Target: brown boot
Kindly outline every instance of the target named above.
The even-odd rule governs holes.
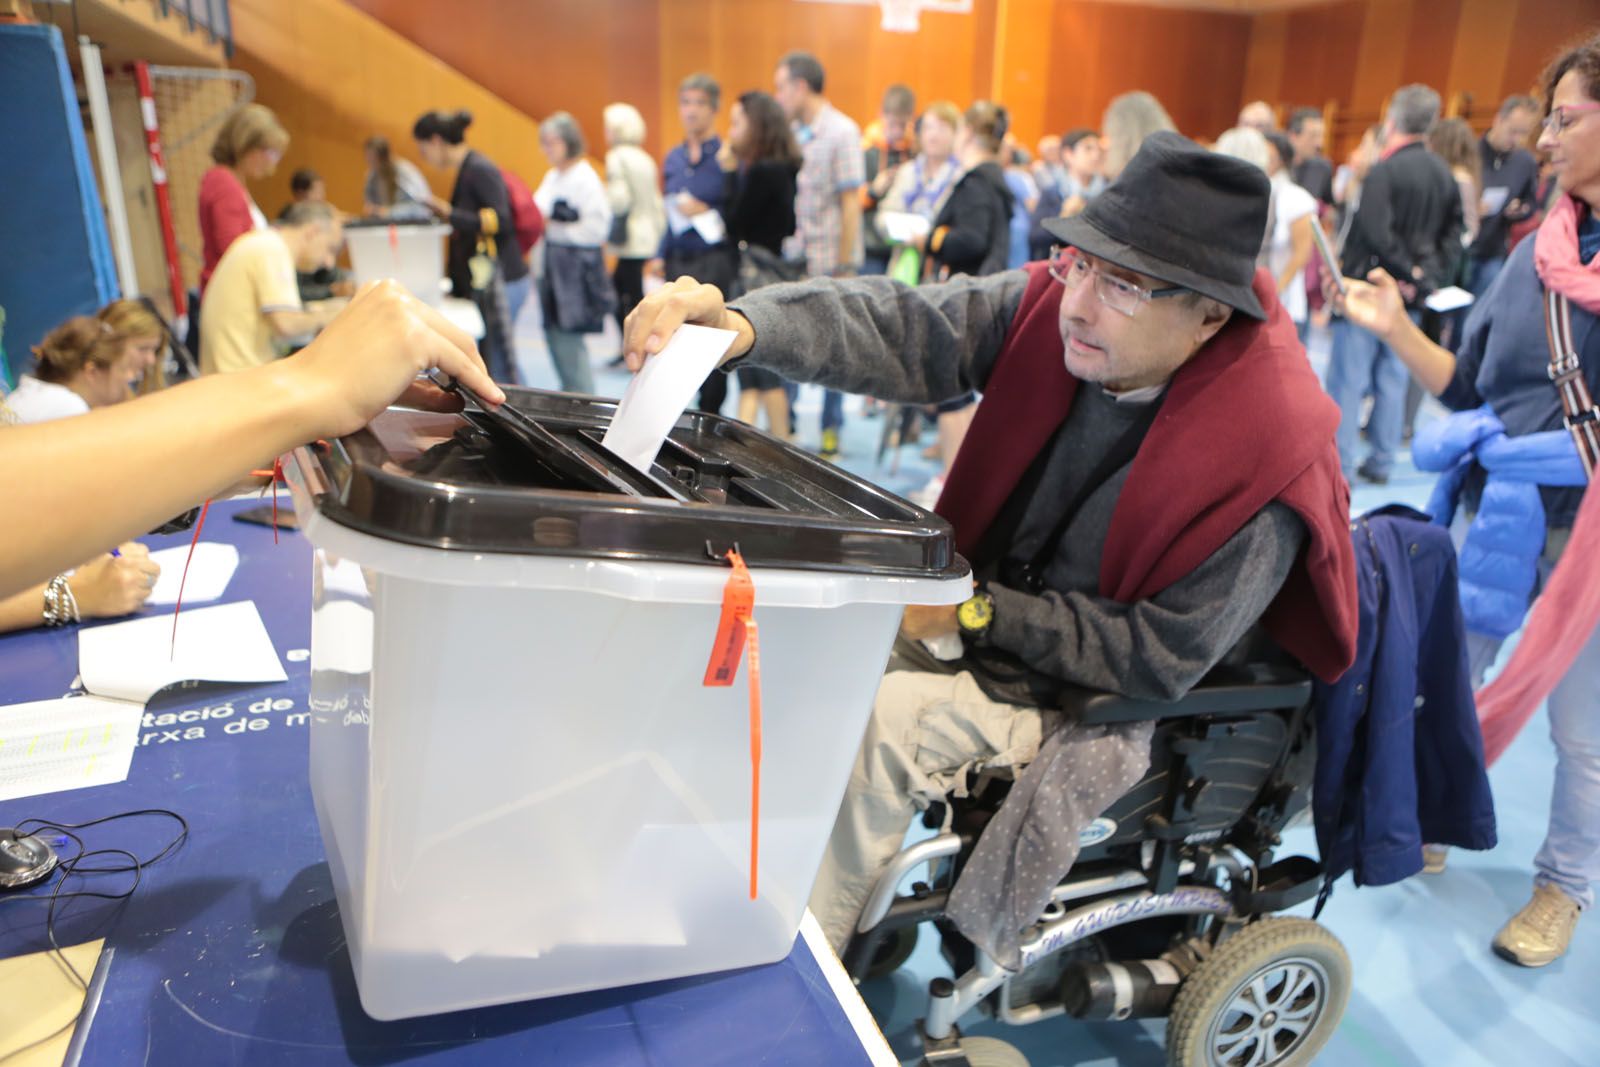
[[[1581,910],[1579,904],[1557,887],[1546,884],[1536,884],[1531,901],[1502,927],[1493,942],[1494,951],[1503,958],[1526,967],[1542,967],[1558,959],[1568,950]]]

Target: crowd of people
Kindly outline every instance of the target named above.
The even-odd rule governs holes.
[[[289,138],[269,109],[246,106],[219,133],[199,200],[204,252],[197,383],[160,390],[164,325],[140,304],[121,301],[60,326],[35,349],[36,366],[0,408],[10,422],[0,441],[34,461],[0,466],[11,506],[58,520],[29,525],[0,568],[0,626],[69,620],[136,609],[155,575],[137,545],[98,556],[294,443],[352,431],[397,397],[447,410],[457,402],[414,380],[437,366],[495,403],[520,375],[513,324],[535,292],[561,388],[593,391],[585,338],[617,319],[626,365],[635,370],[685,321],[733,329],[739,417],[793,435],[792,382],[822,384],[821,453],[837,455],[847,393],[923,408],[936,419],[946,472],[937,497],[979,584],[967,605],[907,610],[898,652],[906,668],[887,675],[812,905],[840,945],[914,809],[944,795],[973,764],[1115,761],[1108,791],[1145,767],[1149,737],[1137,728],[1079,732],[1053,718],[1052,695],[1072,683],[1161,700],[1182,694],[1260,621],[1280,646],[1330,683],[1358,660],[1348,481],[1387,482],[1406,433],[1408,382],[1456,412],[1417,447],[1442,472],[1443,517],[1456,514],[1471,672],[1480,681],[1532,602],[1570,608],[1555,560],[1600,536],[1580,521],[1581,488],[1596,457],[1567,426],[1594,424],[1594,408],[1572,410],[1572,380],[1599,389],[1600,38],[1575,47],[1547,72],[1542,98],[1511,96],[1480,139],[1424,85],[1403,86],[1341,166],[1325,157],[1322,113],[1251,104],[1212,142],[1188,140],[1148,92],[1112,100],[1097,131],[1079,127],[1021,150],[999,102],[919,104],[906,86],[891,86],[867,131],[829,102],[823,65],[802,51],[781,58],[771,87],[728,100],[727,140],[717,132],[723,89],[702,72],[677,87],[682,136],[656,165],[639,111],[624,102],[606,108],[604,168],[594,167],[578,120],[559,111],[538,125],[549,170],[532,193],[469,142],[469,113],[428,111],[412,127],[417,157],[455,180],[446,200],[381,137],[367,141],[363,214],[448,224],[448,284],[484,313],[479,345],[389,282],[352,294],[334,272],[344,224],[316,173],[297,172],[289,205],[269,224],[244,184],[271,175]],[[1600,872],[1600,744],[1592,709],[1599,635],[1550,679],[1558,774],[1532,900],[1494,939],[1497,952],[1529,966],[1560,957]],[[1310,329],[1332,330],[1326,381],[1318,383],[1303,352]],[[1456,284],[1477,298],[1468,312],[1432,310],[1428,297]],[[956,636],[966,650],[953,666],[930,659],[922,640]],[[713,374],[699,400],[710,411],[726,403],[727,376]],[[1339,280],[1314,253],[1318,227],[1336,243]],[[1007,933],[973,923],[974,937],[1003,959]]]
[[[483,317],[482,350],[495,380],[517,382],[533,377],[515,351],[516,321],[537,290],[547,347],[562,390],[594,391],[586,337],[622,321],[648,290],[684,275],[731,292],[797,278],[887,274],[909,284],[997,272],[1048,258],[1055,243],[1043,223],[1079,214],[1118,175],[1146,135],[1175,125],[1155,97],[1134,91],[1111,102],[1098,129],[1082,127],[1041,138],[1032,157],[1016,140],[1006,108],[991,101],[919,103],[909,87],[892,84],[865,130],[829,102],[825,69],[813,55],[792,51],[777,63],[770,93],[754,88],[727,104],[727,142],[717,133],[724,102],[720,84],[705,72],[689,75],[677,87],[681,137],[658,162],[643,148],[647,130],[638,109],[621,101],[605,108],[603,166],[591,164],[584,132],[572,114],[558,111],[541,121],[538,139],[550,167],[535,192],[469,142],[470,113],[432,111],[417,118],[412,131],[417,157],[454,179],[448,200],[433,193],[421,171],[378,136],[367,141],[363,215],[400,221],[443,221],[451,228],[446,270],[452,295],[473,300]],[[1312,226],[1322,226],[1343,250],[1343,270],[1358,276],[1378,264],[1401,278],[1413,313],[1429,335],[1454,350],[1467,313],[1429,311],[1426,296],[1453,282],[1481,297],[1509,253],[1513,227],[1538,219],[1552,189],[1527,146],[1540,105],[1528,96],[1509,98],[1482,139],[1460,118],[1441,118],[1438,94],[1420,85],[1400,89],[1387,122],[1371,129],[1338,168],[1323,153],[1327,133],[1319,109],[1293,109],[1280,130],[1276,110],[1261,100],[1248,105],[1212,146],[1260,167],[1272,182],[1270,223],[1260,256],[1304,344],[1315,326],[1331,328],[1332,351],[1324,384],[1344,413],[1340,452],[1346,476],[1384,483],[1424,393],[1384,344],[1331,315],[1320,290],[1327,271],[1313,254]],[[268,108],[252,104],[233,115],[217,137],[199,203],[204,260],[193,344],[207,373],[262,363],[305,343],[351,295],[347,276],[335,267],[342,216],[326,206],[325,184],[311,169],[293,174],[290,201],[270,226],[245,186],[272,173],[289,137]],[[736,416],[791,437],[795,386],[753,367],[740,374]],[[942,469],[917,497],[935,503],[979,399],[969,392],[920,410],[938,437],[925,454]],[[818,450],[828,459],[839,455],[845,395],[828,389],[823,397]],[[701,391],[699,407],[716,413],[727,404],[729,376],[715,375]],[[237,240],[248,234],[218,286],[210,284]],[[906,429],[917,429],[917,413],[902,413]],[[1371,454],[1357,457],[1363,432]]]

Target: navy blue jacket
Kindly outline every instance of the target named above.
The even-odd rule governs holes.
[[[1547,373],[1549,358],[1543,311],[1543,289],[1533,265],[1534,237],[1520,242],[1487,293],[1473,305],[1464,326],[1453,380],[1439,398],[1451,410],[1471,410],[1489,403],[1510,437],[1564,428],[1561,400]],[[1574,343],[1591,396],[1600,396],[1600,329],[1596,329],[1596,316],[1574,303],[1570,307]],[[1539,489],[1549,527],[1571,527],[1584,490],[1551,485]],[[1486,476],[1480,467],[1468,472],[1462,494],[1467,511],[1477,511]]]
[[[1352,869],[1357,885],[1394,883],[1421,870],[1423,842],[1479,849],[1495,846],[1495,820],[1471,685],[1457,585],[1456,555],[1447,532],[1409,508],[1391,507],[1367,514],[1352,524],[1358,576],[1360,623],[1356,662],[1335,685],[1316,685],[1317,766],[1312,806],[1318,843],[1329,881]]]

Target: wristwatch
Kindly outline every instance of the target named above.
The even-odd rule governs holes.
[[[957,623],[963,637],[976,643],[981,643],[986,640],[994,618],[994,601],[992,595],[980,590],[957,607],[956,616]]]

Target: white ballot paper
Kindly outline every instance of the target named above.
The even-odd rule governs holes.
[[[223,595],[239,563],[238,549],[232,544],[213,542],[199,542],[194,547],[193,559],[189,561],[187,581],[183,589],[183,602],[193,604],[216,600]],[[189,551],[189,546],[179,546],[151,553],[151,559],[160,566],[161,571],[148,603],[156,606],[176,603]]]
[[[737,332],[694,325],[681,326],[661,351],[647,362],[626,389],[601,444],[641,472],[648,473],[668,434],[736,338]]]
[[[928,235],[931,231],[931,222],[922,215],[906,212],[890,212],[880,211],[877,216],[878,221],[884,232],[892,243],[906,243],[918,237]]]
[[[1500,214],[1508,200],[1510,189],[1504,186],[1492,186],[1484,189],[1480,200],[1480,214],[1484,216],[1492,216]]]
[[[1474,302],[1474,297],[1470,292],[1457,286],[1448,286],[1435,291],[1425,298],[1424,303],[1427,308],[1439,313],[1444,313],[1468,306]]]
[[[165,613],[120,623],[83,629],[79,635],[79,670],[84,688],[95,695],[143,703],[162,688],[183,681],[230,682],[281,682],[288,679],[253,601],[244,601],[180,613],[174,643],[174,619]]]
[[[0,802],[71,789],[125,781],[141,725],[142,705],[88,696],[35,702],[0,707]]]

